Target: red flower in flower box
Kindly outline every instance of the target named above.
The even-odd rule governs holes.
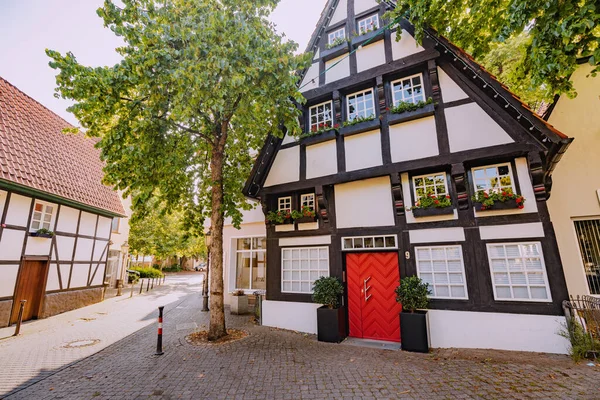
[[[518,209],[523,209],[524,207],[524,205],[520,205],[519,204]]]
[[[451,197],[448,195],[446,195],[446,199],[450,199]]]
[[[339,124],[335,124],[334,127],[335,129],[339,129],[340,125]]]
[[[440,203],[437,199],[436,201],[435,199],[434,204],[438,205]]]
[[[518,204],[521,204],[523,200],[521,197],[519,197],[516,199],[516,203]]]

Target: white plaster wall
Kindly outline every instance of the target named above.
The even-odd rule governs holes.
[[[78,238],[76,246],[75,258],[73,259],[76,261],[88,261],[92,259],[92,250],[94,241],[91,239]]]
[[[110,246],[110,249],[120,251],[122,246],[129,238],[129,230],[130,232],[129,219],[132,215],[131,204],[132,204],[131,197],[123,198],[121,192],[118,192],[127,217],[125,218],[120,218],[118,232],[110,232],[112,228],[112,218],[111,221],[111,225],[109,226],[110,239],[112,243]],[[118,265],[122,265],[122,257],[119,257]]]
[[[553,173],[553,183],[552,194],[547,203],[559,247],[568,289],[571,295],[580,295],[589,293],[583,262],[574,226],[573,219],[578,218],[588,219],[600,217],[600,200],[597,192],[600,188],[600,158],[597,153],[600,148],[600,76],[594,77],[588,76],[593,68],[587,63],[578,67],[571,77],[574,86],[578,93],[577,97],[571,99],[564,95],[560,97],[549,119],[550,124],[565,134],[575,138]],[[576,192],[576,201],[573,200]]]
[[[27,241],[25,255],[32,256],[49,256],[52,242],[52,239],[49,238],[29,237]]]
[[[300,165],[299,146],[295,146],[291,148],[279,150],[272,165],[264,185],[266,187],[300,180],[299,179],[299,171]]]
[[[359,48],[356,53],[357,61],[357,72],[361,72],[382,65],[386,63],[384,42],[385,41],[381,40],[372,44]]]
[[[262,322],[264,326],[267,326],[313,334],[317,334],[317,317],[316,310],[321,306],[320,304],[308,303],[286,302],[266,300],[262,302]]]
[[[429,310],[428,317],[431,347],[438,348],[469,348],[490,349],[567,354],[569,344],[567,340],[557,334],[561,329],[561,323],[565,323],[565,318],[558,316],[527,315],[515,314],[451,311],[438,310]]]
[[[516,171],[512,172],[517,175],[520,187],[520,193],[526,200],[523,209],[501,210],[491,210],[480,212],[475,211],[475,216],[479,218],[495,216],[521,214],[530,213],[534,213],[538,211],[532,183],[529,171],[528,163],[526,158],[522,157],[515,159]]]
[[[12,225],[24,227],[27,226],[31,206],[32,198],[12,193],[11,196],[5,222],[8,225]]]
[[[0,220],[2,219],[4,211],[4,208],[7,196],[7,192],[5,191],[0,190]]]
[[[450,148],[450,152],[456,152],[510,143],[515,142],[477,103],[470,103],[459,106],[448,108],[444,110],[446,118]]]
[[[363,227],[384,226],[391,226],[395,224],[394,211],[389,175],[382,177],[340,184],[334,186],[335,198],[335,205],[337,224],[337,228]]]
[[[330,21],[328,26],[330,26],[342,21],[346,19],[347,17],[347,0],[340,0]]]
[[[306,175],[307,179],[335,174],[337,173],[337,149],[335,140],[329,141],[309,146],[306,147]]]
[[[67,289],[68,287],[69,280],[70,278],[71,264],[59,264],[60,271],[61,273],[61,277],[63,284],[63,289]]]
[[[333,59],[326,62],[325,67],[326,70],[335,64],[339,61],[342,61],[331,69],[325,73],[326,79],[327,84],[349,76],[350,74],[350,58],[346,54]]]
[[[378,2],[374,0],[354,0],[354,2],[355,14],[359,14],[363,12],[378,6]]]
[[[468,95],[460,88],[458,84],[443,71],[443,69],[438,67],[438,74],[439,82],[441,90],[442,98],[445,103],[468,98]]]
[[[0,276],[2,277],[0,280],[0,297],[6,297],[13,296],[19,267],[18,265],[0,265]]]
[[[301,87],[300,92],[305,92],[319,87],[319,62],[312,64],[309,68],[305,75],[303,80],[300,86]]]
[[[90,266],[90,264],[74,264],[73,266],[71,280],[70,288],[74,288],[85,287],[87,286],[87,282]]]
[[[293,143],[294,143],[298,140],[293,136],[288,134],[286,134],[283,139],[282,144],[283,145]]]
[[[61,206],[60,214],[58,218],[57,231],[62,232],[75,234],[77,230],[77,225],[79,217],[79,210],[69,207],[65,206]]]
[[[46,292],[51,291],[60,290],[60,285],[58,277],[58,265],[56,264],[50,264],[48,274],[46,286]]]
[[[445,228],[423,229],[413,230],[409,231],[409,235],[411,244],[418,244],[452,242],[465,241],[464,227],[454,227],[452,228]]]
[[[320,57],[320,50],[317,46],[313,59],[314,60],[318,60]]]
[[[99,216],[97,231],[96,236],[100,238],[106,239],[110,239],[111,233],[112,219],[107,217]],[[121,226],[124,221],[120,221],[120,226]],[[127,223],[127,221],[124,222]]]
[[[439,155],[436,126],[435,125],[435,117],[431,117],[423,118],[390,126],[390,141],[392,161],[398,162],[429,157]]]
[[[423,217],[415,218],[413,211],[409,210],[413,205],[412,197],[414,196],[410,183],[410,178],[408,173],[401,173],[401,180],[402,188],[404,195],[404,205],[407,210],[406,213],[406,219],[407,223],[416,223],[435,222],[458,219],[458,213],[455,208],[453,214],[446,215],[432,216]]]
[[[96,240],[94,249],[93,254],[93,261],[101,261],[102,259],[106,259],[107,253],[108,255],[108,251],[107,247],[108,241],[98,240]]]
[[[25,234],[25,231],[20,231],[8,229],[4,229],[4,231],[0,243],[0,257],[5,260],[17,261],[21,259],[21,255],[22,251]]]
[[[331,245],[331,236],[327,235],[323,235],[321,236],[310,236],[290,238],[283,238],[279,239],[279,246],[282,247],[305,246],[322,245]]]
[[[381,165],[383,164],[382,155],[380,129],[355,135],[344,137],[345,152],[346,160],[346,171],[352,171]]]
[[[97,215],[82,211],[79,229],[79,235],[94,236],[96,231],[96,223]]]
[[[103,284],[103,280],[105,271],[106,264],[100,264],[93,279],[91,283],[91,286],[98,286]],[[93,269],[95,269],[95,265],[94,264]]]
[[[540,238],[545,236],[543,225],[542,223],[528,223],[524,224],[515,224],[503,225],[483,226],[479,227],[481,240],[522,238]]]
[[[401,30],[401,37],[400,41],[396,41],[397,37],[396,31],[391,34],[392,46],[392,52],[393,60],[397,60],[425,50],[423,47],[417,43],[413,36],[409,34],[406,30]]]
[[[60,261],[71,261],[73,256],[73,247],[75,242],[75,238],[57,235],[56,238],[57,247],[58,255]],[[53,253],[52,258],[53,256],[53,260],[55,256]]]

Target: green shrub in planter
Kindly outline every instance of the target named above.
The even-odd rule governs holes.
[[[397,301],[402,304],[403,311],[413,312],[418,309],[425,309],[428,307],[429,299],[428,300],[429,291],[428,284],[424,282],[417,276],[402,278],[401,285],[396,288]]]
[[[429,290],[428,285],[416,276],[412,276],[401,279],[401,283],[396,290],[397,300],[402,306],[403,310],[400,314],[400,319],[401,341],[403,350],[426,353],[429,352],[427,321],[427,311],[422,309],[427,308],[429,302],[428,298]]]
[[[338,278],[332,277],[321,277],[314,282],[313,295],[313,300],[317,303],[323,304],[330,309],[338,308],[340,297],[343,293],[344,289],[342,284]]]

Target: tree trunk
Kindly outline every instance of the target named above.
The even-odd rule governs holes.
[[[211,262],[209,275],[210,283],[210,319],[208,337],[208,341],[214,341],[227,335],[225,321],[223,289],[224,291],[223,272],[223,229],[224,221],[223,198],[223,175],[224,153],[226,138],[226,133],[222,133],[213,147],[211,161],[212,194],[211,205],[211,218],[212,240],[210,251],[210,260]]]

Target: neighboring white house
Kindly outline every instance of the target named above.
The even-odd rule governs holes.
[[[569,292],[572,296],[589,294],[600,297],[600,77],[589,76],[593,67],[584,61],[575,72],[571,78],[578,95],[572,99],[565,95],[561,96],[549,113],[548,121],[558,129],[576,139],[562,158],[553,175],[553,189],[548,205],[550,215],[554,224]]]
[[[100,160],[100,150],[95,147],[97,139],[87,138],[82,134],[63,134],[62,129],[72,126],[58,116],[0,77],[0,327],[16,322],[21,300],[26,300],[24,320],[46,317],[97,302],[102,300],[113,218],[126,216],[117,192],[102,184],[103,164]]]
[[[107,273],[105,282],[111,287],[116,287],[117,280],[126,278],[127,259],[129,258],[128,245],[129,232],[130,228],[129,224],[129,220],[132,214],[130,197],[122,198],[121,193],[119,193],[127,217],[115,217],[112,219],[111,228],[112,235],[108,255]]]

